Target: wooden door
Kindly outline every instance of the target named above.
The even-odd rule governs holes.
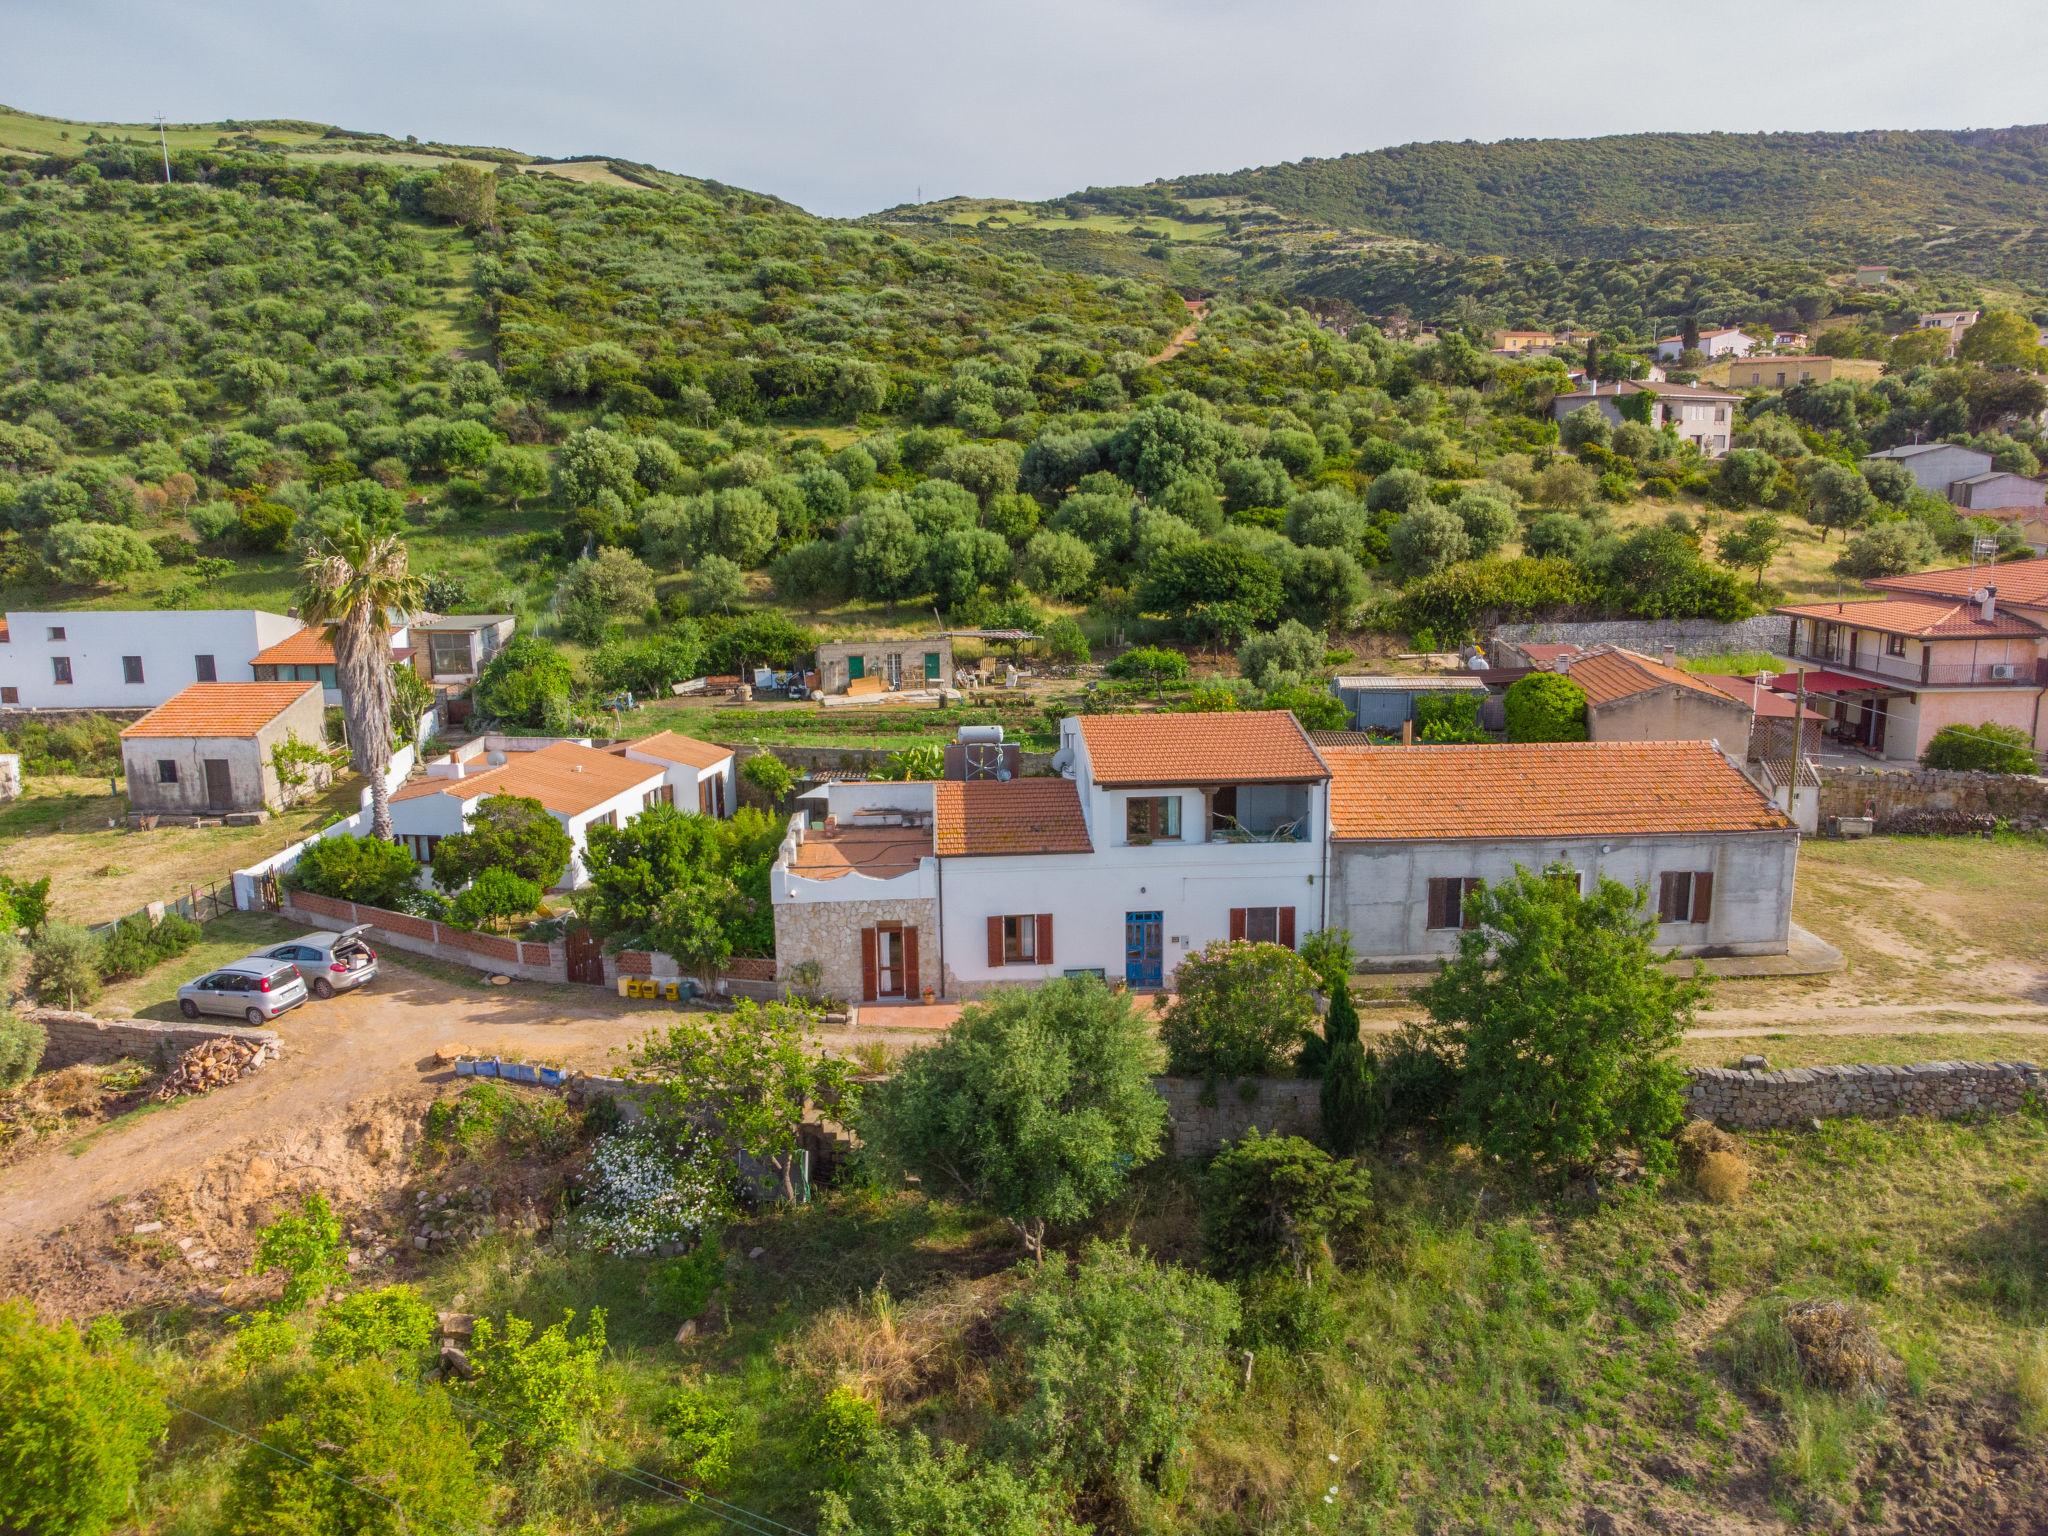
[[[573,927],[565,934],[565,953],[568,979],[573,982],[601,985],[605,984],[605,962],[601,942],[595,934],[585,928]]]
[[[232,778],[229,761],[215,758],[203,760],[208,806],[212,809],[231,809],[233,805]]]

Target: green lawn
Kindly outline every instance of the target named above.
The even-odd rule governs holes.
[[[305,931],[302,925],[272,914],[235,912],[204,923],[200,942],[191,950],[160,965],[141,977],[107,987],[97,1010],[110,1015],[131,1014],[137,1017],[166,1020],[180,1017],[175,998],[180,986],[212,969],[241,958],[257,948],[290,939]]]

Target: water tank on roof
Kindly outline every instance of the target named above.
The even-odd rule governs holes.
[[[1001,744],[1004,738],[1004,728],[1000,725],[963,725],[958,728],[957,739],[961,744]]]

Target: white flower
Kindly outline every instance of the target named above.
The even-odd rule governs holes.
[[[730,1210],[730,1171],[709,1144],[689,1138],[669,1145],[651,1131],[609,1134],[596,1142],[585,1178],[585,1197],[577,1212],[577,1223],[593,1246],[626,1251],[650,1249],[666,1241],[692,1242],[708,1227],[718,1224]]]

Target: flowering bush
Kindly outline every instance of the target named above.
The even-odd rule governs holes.
[[[664,1134],[641,1130],[610,1134],[597,1140],[584,1179],[584,1193],[577,1220],[591,1246],[627,1252],[651,1250],[663,1242],[695,1242],[704,1232],[719,1227],[733,1211],[732,1170],[713,1145],[685,1130]]]

